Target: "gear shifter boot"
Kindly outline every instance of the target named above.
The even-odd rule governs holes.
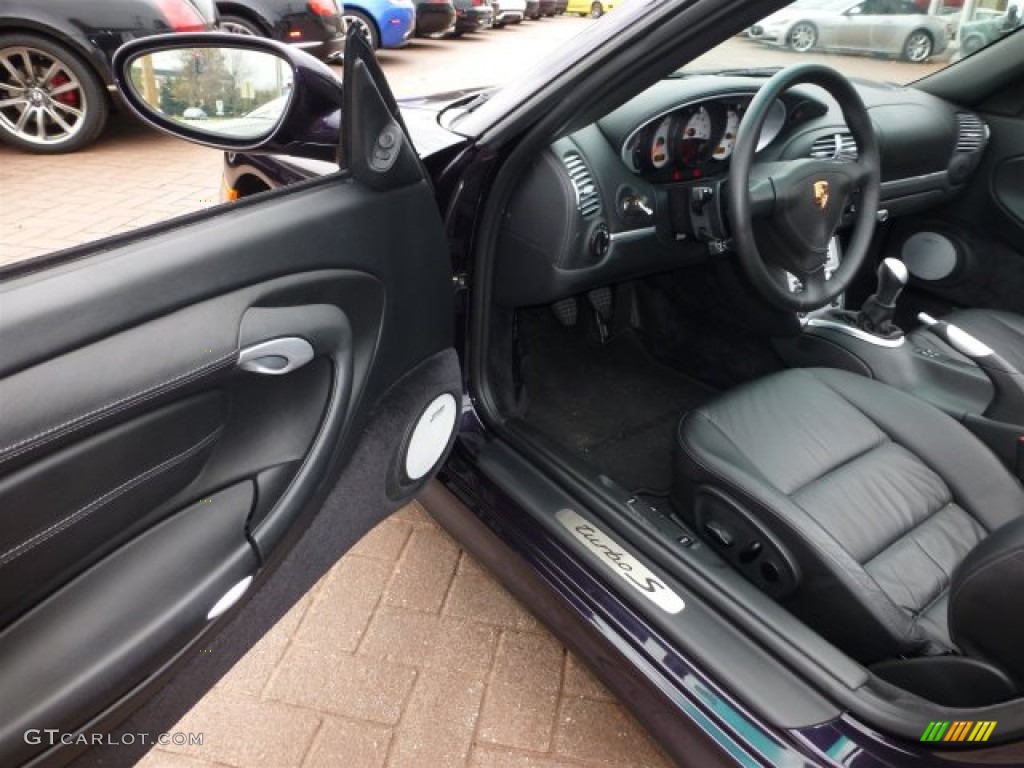
[[[903,331],[893,323],[897,301],[908,280],[908,270],[901,260],[887,257],[880,265],[877,273],[878,285],[876,292],[867,299],[857,316],[857,324],[860,329],[877,336],[888,339],[901,337]]]

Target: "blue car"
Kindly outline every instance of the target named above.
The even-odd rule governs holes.
[[[345,3],[343,14],[348,30],[362,33],[375,49],[382,48],[399,48],[404,46],[412,36],[415,28],[416,14],[415,6],[412,0],[359,0],[353,3]]]

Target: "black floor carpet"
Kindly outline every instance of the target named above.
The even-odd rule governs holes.
[[[525,354],[523,372],[530,403],[526,419],[533,426],[598,468],[601,472],[629,489],[667,490],[671,482],[672,441],[681,415],[713,396],[712,389],[654,361],[645,351],[633,331],[622,332],[602,346],[590,341],[583,326],[563,328],[545,308],[520,313],[520,333]]]

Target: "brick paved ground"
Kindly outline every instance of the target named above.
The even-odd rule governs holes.
[[[668,762],[618,702],[502,588],[438,528],[418,504],[412,504],[373,529],[172,731],[204,733],[204,745],[158,748],[138,764],[145,768],[200,768],[213,765],[248,766],[400,767],[551,768],[558,766],[668,766]]]
[[[125,115],[115,115],[107,131],[95,145],[72,155],[48,156],[28,155],[0,143],[0,265],[33,257],[133,229],[204,208],[218,201],[223,154],[159,134],[145,127]]]

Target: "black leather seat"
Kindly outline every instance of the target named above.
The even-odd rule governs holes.
[[[685,415],[678,430],[673,500],[711,545],[744,573],[844,651],[867,664],[887,659],[964,653],[1024,681],[1024,664],[1002,657],[1014,652],[987,645],[981,635],[999,635],[998,644],[1023,642],[1024,632],[979,612],[978,594],[1024,588],[1024,557],[1015,550],[1024,542],[1024,491],[993,454],[958,422],[917,398],[876,381],[836,369],[792,369],[742,386]],[[1001,528],[1000,540],[978,547]]]

